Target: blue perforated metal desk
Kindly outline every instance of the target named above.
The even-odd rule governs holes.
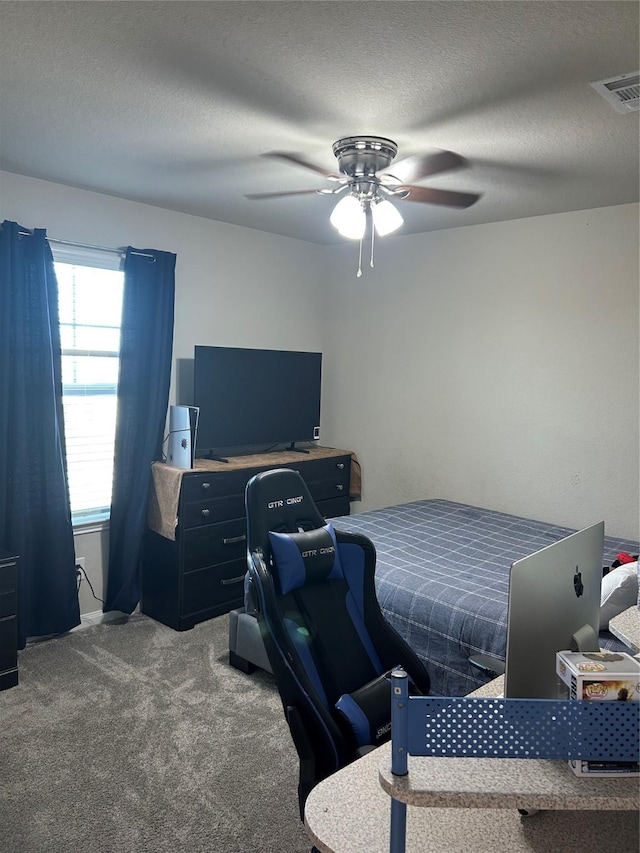
[[[470,696],[461,698],[409,696],[407,675],[401,669],[392,673],[392,762],[380,769],[380,782],[391,797],[390,853],[405,853],[406,805],[490,808],[598,810],[637,810],[639,802],[637,778],[576,778],[567,767],[568,758],[615,762],[635,762],[639,760],[640,703],[636,702],[578,702],[569,700],[512,699]],[[447,775],[446,788],[434,782],[438,770],[432,760],[445,763],[439,770]]]
[[[391,749],[388,743],[318,784],[307,799],[304,822],[315,846],[323,853],[389,853],[391,792],[407,801],[407,853],[466,853],[470,850],[493,853],[539,853],[540,849],[557,853],[599,853],[611,849],[637,850],[639,846],[638,814],[640,789],[638,779],[583,779],[575,777],[565,762],[530,759],[459,758],[419,757],[413,763],[409,777],[399,778],[391,774]],[[475,695],[498,696],[502,691],[502,678],[478,690]],[[520,817],[517,808],[542,808],[541,813],[532,817]]]

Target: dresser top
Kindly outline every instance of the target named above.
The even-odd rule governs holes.
[[[304,449],[306,452],[286,450],[238,456],[232,456],[226,457],[228,461],[224,462],[202,458],[196,458],[194,468],[188,471],[218,471],[222,472],[246,468],[261,467],[275,467],[279,465],[340,456],[351,456],[352,452],[347,450],[316,446],[312,446]],[[154,465],[162,465],[167,463],[154,463]]]
[[[349,494],[352,499],[360,499],[361,491],[361,477],[360,466],[355,455],[352,451],[334,448],[313,446],[308,448],[308,454],[289,450],[231,457],[226,462],[204,459],[196,459],[194,469],[179,469],[159,461],[152,463],[152,477],[147,516],[148,525],[151,530],[169,539],[175,539],[175,535],[179,497],[183,477],[207,473],[223,474],[251,469],[269,469],[292,464],[303,465],[309,462],[346,456],[351,457]]]

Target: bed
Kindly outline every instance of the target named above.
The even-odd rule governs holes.
[[[479,653],[505,658],[509,576],[511,563],[571,534],[572,529],[477,507],[437,499],[417,501],[332,519],[333,527],[366,535],[374,542],[377,552],[376,591],[384,615],[429,667],[434,695],[464,696],[488,679],[469,665],[468,657]],[[638,543],[606,536],[603,565],[610,565],[620,551],[638,554]],[[606,630],[600,633],[601,647],[611,650],[629,650]]]
[[[573,529],[440,499],[417,501],[330,519],[335,528],[364,534],[373,541],[377,551],[376,590],[383,614],[426,664],[431,674],[433,695],[464,696],[486,683],[488,677],[469,665],[470,655],[485,654],[505,659],[509,576],[511,563],[571,534]],[[270,669],[255,619],[242,611],[231,611],[229,627],[230,660],[242,668],[245,661]],[[605,536],[603,566],[612,564],[619,552],[638,554],[638,542]],[[600,631],[600,647],[614,651],[631,651],[608,631]]]

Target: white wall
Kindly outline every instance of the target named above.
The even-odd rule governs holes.
[[[0,172],[0,220],[11,219],[28,228],[45,227],[50,237],[114,248],[129,245],[170,251],[177,254],[173,374],[171,402],[176,402],[177,382],[176,364],[193,358],[193,344],[209,344],[271,348],[321,350],[323,329],[309,319],[319,315],[322,292],[320,276],[322,249],[315,245],[38,180]],[[108,551],[107,530],[76,534],[76,555],[86,557],[86,569],[97,595],[104,600],[105,565]],[[82,584],[80,601],[82,613],[98,611],[101,605]]]
[[[325,368],[332,375],[322,404],[326,413],[324,440],[355,449],[363,466],[363,509],[419,498],[442,497],[579,528],[604,517],[608,534],[638,539],[639,479],[638,205],[627,205],[378,240],[375,269],[355,278],[355,246],[332,250],[327,305],[339,306],[326,321]]]
[[[363,466],[364,501],[353,508],[366,509],[419,498],[443,497],[576,527],[604,518],[608,534],[638,539],[639,479],[638,204],[378,240],[375,269],[355,278],[357,247],[353,244],[322,247],[10,174],[0,172],[0,217],[48,229],[49,236],[107,246],[133,245],[167,250],[177,253],[174,365],[192,357],[194,343],[323,350],[322,443],[354,450]],[[108,546],[105,533],[77,535],[77,554],[87,558],[87,570],[98,595],[103,598],[103,565]],[[81,589],[81,612],[100,609],[88,590]],[[172,401],[176,400],[175,369]]]
[[[308,243],[47,182],[0,172],[0,217],[18,222],[28,228],[45,227],[50,237],[109,247],[133,246],[159,249],[176,253],[176,300],[174,342],[174,360],[193,357],[193,344],[215,343],[221,345],[313,349],[321,345],[321,329],[307,319],[318,312],[321,248]]]

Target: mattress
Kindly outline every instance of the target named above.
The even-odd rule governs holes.
[[[510,565],[514,562],[572,533],[573,529],[443,500],[423,500],[331,519],[334,528],[363,534],[372,540],[377,550],[376,591],[383,614],[426,664],[431,674],[433,695],[465,696],[488,679],[468,664],[469,655],[484,654],[505,658]],[[638,553],[638,543],[605,536],[604,565],[609,565],[620,551]],[[601,646],[610,649],[625,649],[609,632],[601,632]]]

